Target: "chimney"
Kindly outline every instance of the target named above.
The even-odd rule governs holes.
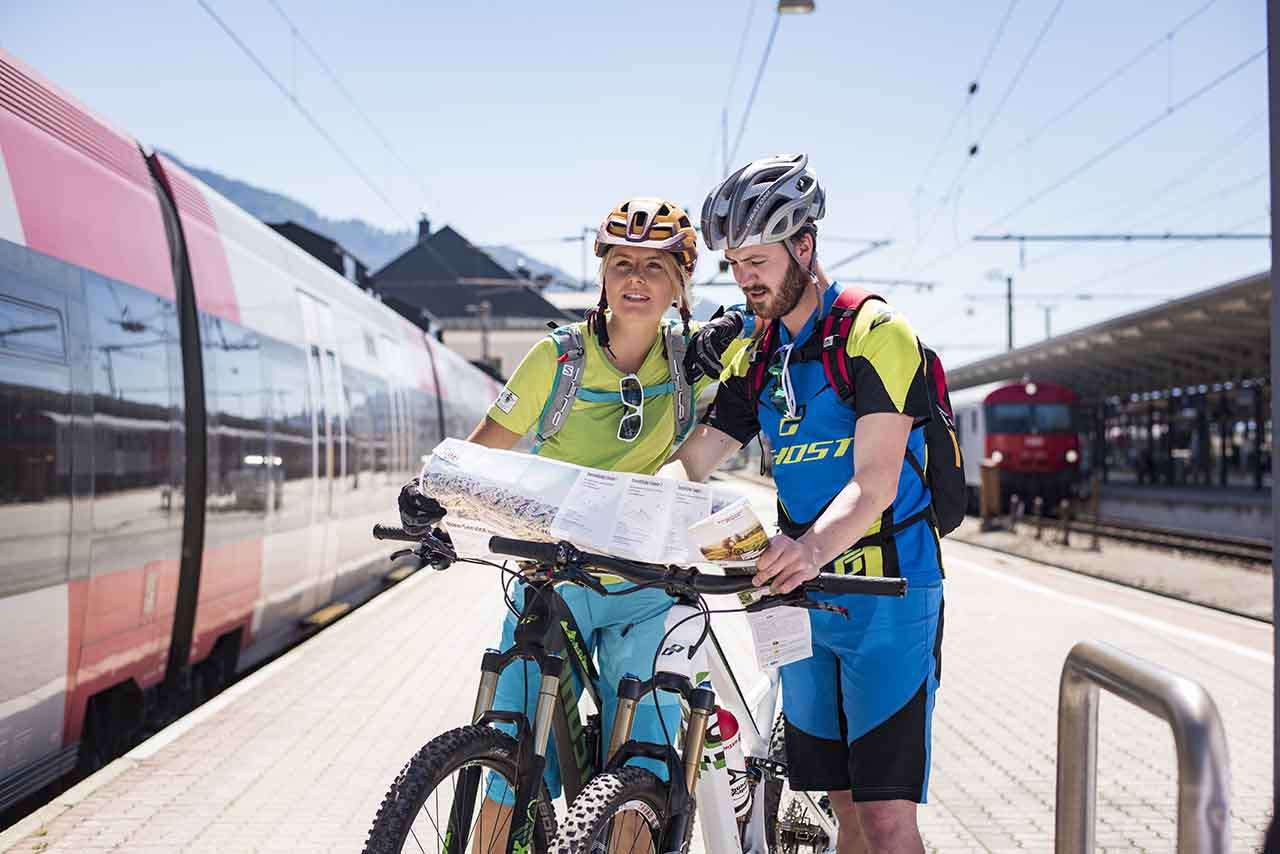
[[[418,243],[426,242],[430,234],[430,222],[428,217],[425,213],[421,213],[418,225]]]

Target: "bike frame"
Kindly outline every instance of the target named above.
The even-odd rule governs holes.
[[[526,854],[531,844],[548,743],[554,735],[566,799],[569,803],[600,767],[599,744],[590,745],[579,707],[581,686],[591,697],[597,711],[602,708],[596,669],[581,640],[581,632],[567,604],[547,579],[530,578],[525,581],[524,603],[517,620],[513,646],[504,652],[487,649],[481,662],[481,677],[472,718],[473,724],[508,723],[516,725],[517,757],[530,757],[520,768],[513,787],[515,795],[506,854]],[[501,673],[517,662],[534,662],[540,671],[537,705],[532,721],[522,712],[495,711],[493,706]],[[465,853],[478,793],[482,768],[476,767],[460,771],[457,795],[452,803],[445,843],[445,854]]]
[[[729,772],[745,773],[747,769],[730,769],[709,763],[700,770],[706,725],[717,701],[738,719],[744,756],[768,759],[770,735],[778,704],[779,678],[776,668],[769,670],[748,698],[743,692],[713,628],[708,626],[703,639],[704,624],[694,601],[678,599],[666,618],[667,635],[652,682],[696,686],[708,681],[712,686],[710,710],[698,709],[689,701],[689,716],[685,723],[684,767],[686,772],[677,791],[677,775],[671,775],[672,807],[663,836],[663,851],[679,851],[686,834],[689,791],[694,792],[705,851],[709,854],[768,854],[764,821],[764,801],[758,785],[749,820],[741,831],[729,796]],[[610,739],[610,768],[615,766],[613,745],[629,743],[630,716],[621,713],[624,688],[619,686],[619,710]],[[836,825],[810,793],[795,793],[810,802],[812,816],[834,842],[837,837]],[[765,721],[764,733],[756,721]]]

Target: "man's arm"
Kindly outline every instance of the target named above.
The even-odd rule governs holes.
[[[768,582],[774,590],[781,593],[789,592],[805,580],[815,577],[822,567],[837,557],[862,536],[890,505],[896,495],[908,438],[913,422],[912,416],[893,413],[872,413],[858,418],[854,446],[854,477],[836,496],[807,532],[796,541],[781,535],[772,538],[768,551],[758,560],[755,582],[759,587]]]
[[[702,420],[660,472],[666,476],[684,477],[692,481],[703,481],[738,450],[758,434],[759,428],[754,401],[749,400],[750,396],[745,376],[731,376],[723,380],[716,389],[716,395]]]
[[[685,441],[659,472],[661,476],[672,477],[699,482],[704,481],[743,446],[741,442],[719,429],[704,423],[696,426]]]

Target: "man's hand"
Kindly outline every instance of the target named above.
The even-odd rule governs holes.
[[[786,594],[797,588],[800,584],[817,576],[822,565],[816,547],[780,534],[771,539],[769,547],[757,561],[757,572],[753,579],[753,584],[758,587],[769,584],[772,591],[779,594]]]
[[[402,528],[412,536],[419,536],[430,533],[431,529],[441,521],[448,511],[435,500],[421,493],[419,479],[415,478],[403,486],[398,499],[398,503]]]
[[[718,378],[722,370],[721,359],[725,351],[742,331],[744,324],[742,313],[736,311],[729,311],[703,324],[693,335],[684,360],[684,366],[688,381],[692,384],[704,376]]]

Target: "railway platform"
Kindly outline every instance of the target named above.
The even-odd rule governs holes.
[[[503,607],[497,571],[460,564],[443,573],[420,572],[255,673],[0,835],[0,852],[358,852],[383,793],[405,760],[428,738],[465,721],[473,702],[481,649],[496,639]],[[1051,851],[1053,842],[1057,693],[1060,670],[1069,649],[1079,640],[1101,640],[1202,683],[1222,715],[1229,746],[1233,851],[1258,851],[1271,808],[1271,626],[948,539],[943,676],[935,718],[930,801],[919,813],[929,851]],[[1105,851],[1169,851],[1174,849],[1176,768],[1172,735],[1164,723],[1105,694],[1100,715],[1097,843]],[[746,678],[752,670],[745,621],[727,615],[716,623],[723,642]],[[763,517],[771,515],[772,491],[738,480]]]

